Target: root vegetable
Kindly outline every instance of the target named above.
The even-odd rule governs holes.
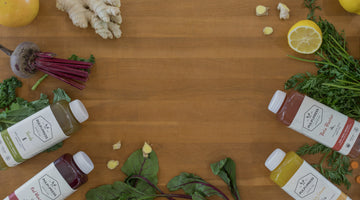
[[[289,15],[290,10],[285,4],[281,3],[279,3],[277,7],[277,8],[280,12],[280,19],[285,19],[283,20],[288,19],[289,19],[290,15],[290,13]]]
[[[120,38],[122,33],[120,29],[120,24],[122,23],[122,19],[120,11],[120,7],[121,5],[120,0],[57,0],[56,5],[57,8],[62,11],[67,12],[74,25],[81,28],[87,28],[89,22],[94,29],[96,33],[100,35],[103,39],[107,39]]]
[[[56,78],[65,82],[79,89],[84,89],[85,85],[81,82],[87,82],[89,72],[87,70],[92,67],[93,63],[81,61],[77,61],[64,59],[55,58],[55,54],[47,52],[41,52],[39,47],[35,44],[31,42],[24,42],[19,44],[14,51],[12,51],[0,45],[0,49],[10,56],[10,63],[12,71],[18,76],[22,78],[28,78],[34,75],[37,71],[41,71]]]

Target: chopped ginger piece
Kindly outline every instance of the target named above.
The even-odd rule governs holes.
[[[117,150],[121,148],[121,143],[119,140],[118,142],[112,145],[113,146],[113,150]]]
[[[258,5],[256,8],[256,16],[263,16],[268,15],[268,12],[269,8],[262,5]]]
[[[280,19],[285,19],[283,20],[288,19],[289,19],[290,15],[289,14],[290,10],[285,4],[281,3],[279,3],[277,7],[277,8],[280,12]]]
[[[266,27],[264,27],[263,31],[264,35],[271,35],[273,32],[273,28],[268,26]]]
[[[143,148],[142,147],[143,155],[146,159],[152,151],[152,147],[146,142],[145,141]]]
[[[116,168],[119,164],[119,161],[115,160],[110,160],[109,162],[108,160],[107,167],[108,169],[112,170]]]

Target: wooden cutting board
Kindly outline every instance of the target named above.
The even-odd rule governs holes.
[[[35,92],[29,89],[41,75],[23,81],[23,87],[18,91],[18,95],[28,100],[36,100],[42,92],[52,97],[51,91],[59,87],[65,89],[73,99],[82,99],[91,116],[82,129],[67,140],[62,148],[52,153],[43,153],[14,168],[0,172],[0,198],[5,197],[47,165],[65,153],[75,153],[80,150],[85,151],[94,161],[95,169],[89,176],[89,181],[68,199],[85,199],[85,193],[91,188],[125,179],[120,167],[110,172],[106,167],[107,160],[118,159],[121,167],[129,155],[148,140],[160,159],[159,186],[165,190],[168,180],[182,172],[195,173],[230,194],[222,180],[212,174],[209,164],[229,156],[237,163],[237,181],[243,200],[267,200],[292,199],[269,179],[269,172],[264,166],[265,159],[277,147],[290,151],[312,141],[277,122],[274,115],[266,109],[275,89],[282,89],[285,81],[295,73],[316,71],[314,65],[293,60],[287,57],[288,54],[312,58],[296,54],[288,47],[286,37],[288,29],[298,20],[305,19],[308,11],[303,5],[303,1],[283,1],[291,10],[291,18],[285,21],[280,19],[276,7],[279,1],[223,0],[123,0],[121,10],[124,21],[122,25],[123,37],[117,40],[103,40],[90,29],[82,29],[74,27],[66,13],[58,11],[55,6],[55,0],[40,0],[40,14],[33,23],[25,27],[17,28],[0,27],[0,43],[9,48],[15,48],[20,42],[29,41],[37,43],[43,51],[55,52],[59,57],[68,58],[72,53],[86,58],[92,53],[96,58],[96,65],[91,74],[85,90],[80,91],[52,78],[46,79]],[[323,0],[318,3],[324,9],[315,13],[329,20],[340,30],[345,30],[351,54],[358,58],[360,54],[360,17],[345,12],[336,0]],[[0,53],[0,80],[10,77],[9,57]],[[255,17],[255,8],[259,3],[270,7],[270,16]],[[353,184],[351,190],[341,189],[355,199],[360,199],[360,184]],[[261,30],[266,26],[273,26],[274,34],[265,37]],[[112,151],[112,144],[120,140],[124,146],[118,151]],[[353,175],[360,175],[360,170],[356,170]],[[308,158],[311,162],[317,158]]]

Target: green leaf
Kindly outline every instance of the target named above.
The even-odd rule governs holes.
[[[103,185],[93,189],[89,190],[86,194],[86,200],[129,200],[133,199],[133,200],[141,198],[141,197],[145,196],[145,194],[128,185],[123,182],[117,180],[114,184],[110,185]]]
[[[216,163],[211,164],[211,166],[212,172],[222,178],[227,185],[228,185],[231,192],[234,198],[234,199],[239,200],[241,199],[240,196],[237,186],[236,179],[236,165],[234,161],[230,158],[226,158]]]
[[[158,158],[156,154],[153,150],[146,159],[141,149],[139,149],[129,156],[129,157],[121,169],[128,177],[125,182],[138,190],[146,194],[156,194],[156,189],[150,185],[146,181],[136,178],[132,178],[132,176],[137,175],[144,177],[148,180],[154,185],[156,186],[158,182],[157,174],[159,170]]]
[[[12,77],[3,81],[3,83],[0,83],[0,108],[4,108],[8,106],[16,100],[16,88],[20,87],[22,86],[22,82],[17,79],[15,76]]]
[[[54,103],[55,103],[61,100],[67,100],[65,101],[70,102],[71,100],[71,99],[66,93],[63,89],[57,88],[59,89],[53,90],[54,97],[53,102]]]
[[[216,195],[226,200],[228,200],[228,199],[225,194],[224,194],[219,190],[215,187],[208,183],[200,177],[193,174],[183,172],[178,176],[177,176],[170,180],[168,184],[167,183],[167,188],[171,191],[175,191],[181,189],[187,194],[197,198],[198,199],[207,199],[204,197],[209,197],[215,195]]]
[[[72,55],[67,59],[70,60],[80,61],[89,62],[95,64],[95,57],[91,54],[89,58],[90,59],[81,58],[74,54]]]

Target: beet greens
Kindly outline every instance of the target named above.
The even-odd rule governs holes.
[[[86,200],[151,200],[160,197],[166,198],[169,200],[182,199],[205,200],[209,197],[216,195],[225,200],[230,200],[221,190],[207,182],[200,177],[190,173],[182,173],[170,180],[167,185],[168,191],[176,191],[181,189],[187,194],[167,194],[157,187],[158,179],[157,175],[159,170],[158,158],[156,154],[153,150],[146,159],[141,149],[131,154],[121,169],[128,177],[123,181],[117,181],[109,185],[103,185],[88,191],[86,195]],[[236,184],[235,170],[236,168],[235,163],[229,158],[227,158],[211,165],[214,174],[219,175],[228,184],[235,199],[240,200],[239,193]]]

